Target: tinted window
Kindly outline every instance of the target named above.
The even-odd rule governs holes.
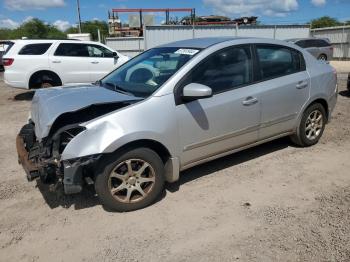
[[[110,50],[102,46],[96,45],[88,45],[88,50],[90,58],[91,57],[103,57],[112,58],[113,56],[113,52]]]
[[[89,57],[89,55],[88,46],[84,44],[74,43],[61,43],[56,50],[54,54],[56,56],[64,56],[83,57]]]
[[[51,45],[51,43],[43,43],[39,44],[29,44],[25,46],[20,50],[18,54],[21,55],[41,55],[45,53]]]
[[[212,89],[213,93],[217,93],[232,89],[249,83],[252,81],[252,58],[249,46],[243,46],[241,47],[232,47],[224,49],[212,55],[198,65],[189,75],[186,79],[184,85],[191,83],[199,83],[208,86]]]
[[[301,54],[296,50],[289,49],[282,46],[273,46],[257,45],[257,53],[259,61],[260,71],[262,79],[269,79],[281,76],[290,74],[304,70],[305,65],[304,60]]]
[[[317,47],[326,47],[330,46],[330,43],[326,42],[328,41],[322,40],[314,40],[316,48]]]
[[[298,41],[294,43],[300,47],[305,48],[307,47],[307,44],[305,40],[300,40],[302,41]]]

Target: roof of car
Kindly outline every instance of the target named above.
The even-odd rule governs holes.
[[[160,47],[179,47],[194,48],[198,48],[202,49],[217,44],[227,41],[239,40],[246,39],[250,39],[252,38],[244,37],[209,37],[205,38],[197,38],[184,40],[178,41],[173,42],[159,46]]]
[[[329,39],[327,38],[322,38],[311,37],[307,38],[298,38],[286,39],[286,41],[293,42],[299,41],[302,40],[322,40],[329,41]]]

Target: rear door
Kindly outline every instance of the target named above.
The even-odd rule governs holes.
[[[50,56],[49,59],[50,67],[59,75],[61,79],[63,84],[74,83],[90,83],[90,58],[87,44],[77,43],[59,43],[57,47]]]
[[[311,40],[305,40],[305,49],[315,57],[317,58],[319,56],[320,52],[320,50],[317,44],[317,40],[309,39]]]
[[[102,78],[109,73],[115,68],[118,66],[118,56],[114,57],[113,55],[113,51],[110,50],[100,45],[96,44],[89,44],[87,45],[90,58],[90,82],[94,82]]]
[[[294,49],[285,46],[273,45],[259,44],[255,46],[258,65],[258,72],[260,77],[261,120],[259,134],[259,139],[265,139],[283,133],[289,132],[294,129],[296,120],[300,111],[308,99],[310,88],[310,81],[309,76],[306,70],[304,58],[300,52]]]

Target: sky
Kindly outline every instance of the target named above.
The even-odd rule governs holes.
[[[341,21],[350,20],[350,0],[171,0],[80,0],[81,12],[81,17],[83,21],[96,19],[101,20],[107,20],[108,9],[117,8],[196,8],[196,15],[223,15],[233,18],[252,15],[257,16],[260,21],[265,24],[300,24],[305,23],[314,18],[326,15],[336,18]],[[52,24],[62,31],[77,23],[77,19],[76,0],[0,0],[0,28],[16,28],[22,23],[35,17]],[[161,13],[155,13],[156,19],[158,23],[165,19],[165,14]],[[179,18],[186,15],[186,13],[171,13],[171,17],[179,16]],[[121,19],[126,22],[128,17],[125,14]]]

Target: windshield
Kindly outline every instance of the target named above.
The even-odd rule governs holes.
[[[148,97],[160,87],[186,63],[196,54],[199,52],[199,49],[177,48],[173,47],[166,47],[162,48],[157,48],[151,49],[132,59],[108,75],[98,83],[106,88],[138,97]]]

